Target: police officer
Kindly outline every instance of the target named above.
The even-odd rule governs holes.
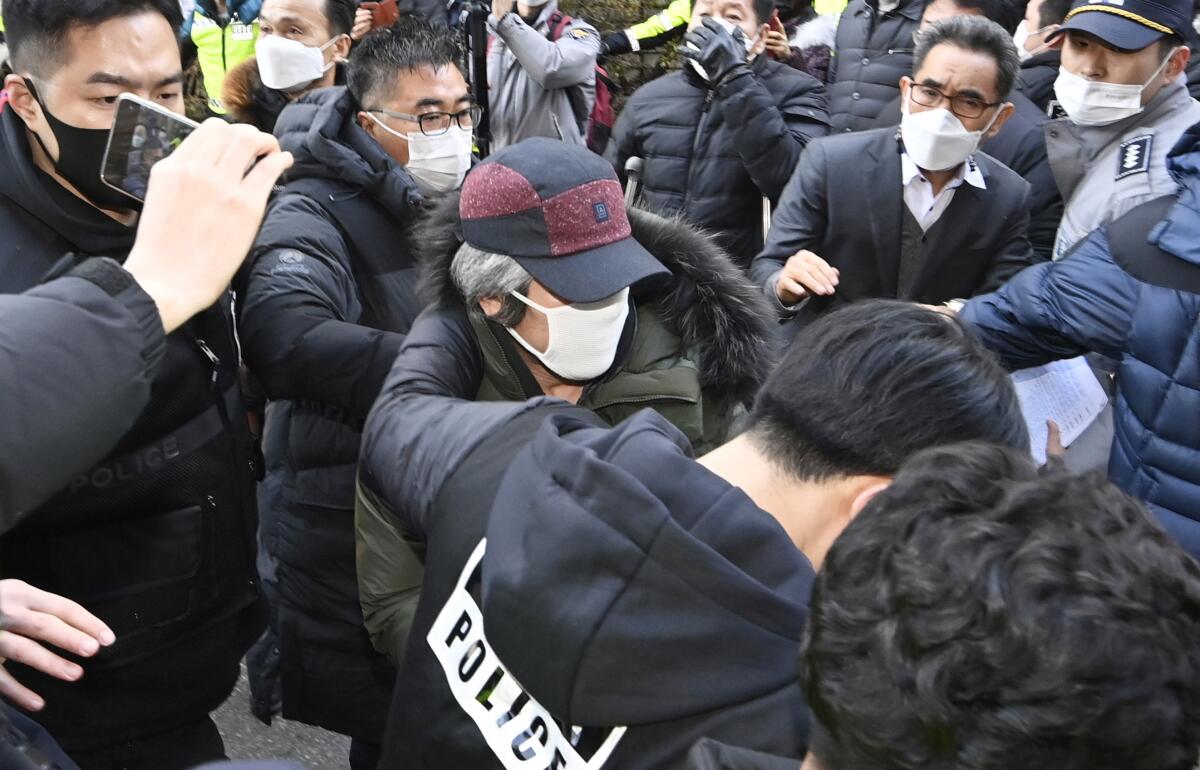
[[[1056,237],[1054,256],[1057,260],[1092,231],[1142,203],[1177,192],[1164,160],[1185,129],[1200,121],[1200,104],[1189,95],[1183,75],[1191,55],[1186,44],[1193,6],[1191,0],[1076,0],[1061,27],[1050,36],[1050,41],[1061,43],[1062,61],[1055,87],[1055,102],[1066,116],[1046,123],[1047,148],[1052,170],[1067,206]]]

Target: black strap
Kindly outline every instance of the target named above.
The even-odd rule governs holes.
[[[1108,228],[1111,255],[1117,265],[1142,282],[1170,289],[1200,294],[1200,265],[1186,261],[1148,242],[1153,230],[1165,219],[1176,202],[1176,196],[1171,195],[1159,198],[1140,205],[1113,221]]]
[[[171,433],[127,455],[109,460],[94,467],[79,477],[64,490],[64,494],[74,495],[90,492],[94,485],[107,486],[115,480],[127,482],[148,473],[159,471],[170,461],[191,454],[225,431],[229,420],[240,414],[242,410],[238,386],[234,384],[225,391],[221,402],[212,406]]]

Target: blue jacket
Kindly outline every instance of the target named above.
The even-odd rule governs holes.
[[[249,23],[258,18],[264,0],[228,0],[227,5],[229,18],[235,15],[244,23]],[[217,19],[218,14],[214,0],[197,0],[195,10],[210,18]],[[180,35],[183,40],[190,38],[190,32],[193,21],[193,15],[188,15],[184,20]]]
[[[1181,188],[1173,200],[1155,202],[1166,214],[1142,236],[1149,247],[1109,248],[1121,235],[1119,221],[1092,233],[1063,260],[1026,269],[996,293],[973,299],[961,316],[1010,368],[1027,367],[1092,351],[1119,361],[1114,402],[1115,435],[1109,468],[1110,479],[1124,490],[1148,503],[1164,525],[1192,555],[1200,558],[1200,292],[1200,129],[1199,124],[1186,131],[1168,158],[1168,167]]]

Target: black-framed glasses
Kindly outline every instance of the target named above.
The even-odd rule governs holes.
[[[939,107],[944,100],[949,103],[951,112],[960,117],[972,119],[981,117],[987,109],[997,106],[1002,102],[994,102],[990,103],[978,97],[960,94],[952,97],[946,94],[939,89],[928,85],[914,83],[910,88],[910,94],[913,101],[920,105],[933,108]]]
[[[473,105],[468,108],[457,113],[433,112],[415,115],[379,109],[369,110],[369,112],[383,115],[393,118],[417,123],[422,134],[429,136],[438,136],[446,133],[454,122],[462,129],[469,130],[481,119],[482,111],[478,105]]]

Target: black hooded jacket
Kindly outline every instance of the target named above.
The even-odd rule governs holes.
[[[296,157],[282,193],[272,202],[244,274],[238,280],[240,300],[239,328],[247,362],[270,398],[264,441],[267,475],[260,494],[262,513],[261,542],[274,567],[266,582],[276,606],[282,665],[284,715],[377,743],[395,672],[372,648],[362,627],[354,566],[353,487],[362,423],[420,306],[415,296],[416,268],[408,249],[407,227],[422,199],[413,181],[356,123],[357,104],[345,88],[331,88],[305,95],[282,112],[276,130],[281,146]]]
[[[397,510],[396,526],[425,549],[425,585],[395,693],[381,767],[485,770],[523,766],[670,770],[687,767],[687,753],[700,737],[799,759],[806,745],[807,717],[795,679],[795,662],[814,572],[778,523],[740,491],[691,460],[685,436],[654,411],[643,411],[614,429],[597,427],[595,415],[551,398],[503,404],[465,402],[481,365],[459,366],[453,340],[422,339],[414,329],[371,416],[364,437],[363,484]]]
[[[79,602],[110,625],[118,641],[86,663],[87,676],[70,684],[16,665],[14,676],[45,697],[48,705],[37,717],[69,751],[83,751],[153,734],[205,716],[227,698],[237,677],[241,655],[262,627],[254,565],[254,451],[238,389],[238,357],[227,300],[204,312],[169,336],[149,389],[149,402],[106,458],[35,509],[0,541],[2,573]],[[33,164],[25,125],[10,108],[0,116],[0,292],[19,293],[66,271],[87,256],[127,257],[135,232],[72,195]],[[4,416],[38,432],[42,414],[53,414],[62,400],[76,398],[50,371],[29,371],[28,382],[41,390],[41,403],[24,403]],[[99,345],[80,367],[104,371],[109,347]]]

